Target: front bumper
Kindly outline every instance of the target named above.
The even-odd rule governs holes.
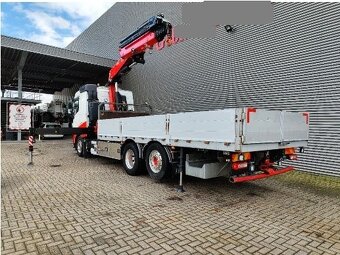
[[[251,181],[266,178],[277,175],[281,174],[294,170],[294,168],[293,166],[290,166],[280,169],[277,170],[273,168],[269,168],[264,171],[263,173],[251,175],[241,176],[234,176],[230,177],[229,181],[232,183],[237,183]]]

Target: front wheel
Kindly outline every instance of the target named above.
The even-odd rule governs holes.
[[[78,139],[76,141],[76,150],[79,157],[83,157],[84,155],[84,148],[83,150],[84,143],[84,139],[80,137],[78,137]]]
[[[139,154],[137,145],[133,143],[129,143],[123,147],[123,166],[127,174],[130,175],[135,176],[141,173],[141,161],[139,157]]]
[[[161,144],[155,143],[153,144],[152,144],[147,148],[145,160],[146,162],[146,167],[149,174],[152,179],[158,180],[162,180],[168,175],[169,171],[169,160],[166,152],[164,148]]]

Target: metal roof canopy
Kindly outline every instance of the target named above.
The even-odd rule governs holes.
[[[77,52],[62,48],[55,47],[15,38],[1,35],[1,85],[2,89],[18,90],[21,85],[18,78],[22,75],[22,91],[39,91],[43,93],[53,93],[62,89],[71,87],[75,84],[92,83],[105,82],[108,74],[109,68],[113,65],[114,60]]]

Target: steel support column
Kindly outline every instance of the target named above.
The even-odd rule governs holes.
[[[27,58],[28,52],[22,52],[20,60],[18,66],[18,99],[19,105],[22,101],[22,71],[25,64]],[[20,141],[21,141],[21,130],[18,130],[17,136],[17,140]]]
[[[18,99],[19,105],[22,101],[22,70],[21,68],[20,70],[18,66],[18,96],[19,100]],[[21,130],[18,130],[17,135],[17,140],[20,141],[21,141]]]

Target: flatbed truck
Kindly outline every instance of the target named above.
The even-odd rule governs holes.
[[[72,109],[74,113],[73,128],[68,131],[73,132],[73,143],[78,155],[82,157],[88,157],[92,155],[106,157],[122,161],[126,173],[130,175],[138,175],[146,168],[150,177],[156,180],[162,180],[172,174],[179,174],[181,188],[183,175],[193,176],[198,178],[207,179],[223,176],[233,183],[260,179],[294,170],[282,162],[286,160],[297,160],[297,152],[302,152],[308,143],[309,121],[309,114],[305,112],[294,112],[274,110],[258,109],[251,107],[233,108],[207,111],[185,112],[169,114],[154,114],[148,105],[134,105],[133,92],[119,88],[121,77],[130,71],[133,66],[138,63],[145,64],[144,55],[146,51],[152,48],[154,44],[163,40],[171,45],[172,25],[161,14],[151,18],[130,35],[122,40],[119,49],[121,57],[110,70],[107,86],[98,86],[94,84],[87,84],[82,86],[75,96]]]

